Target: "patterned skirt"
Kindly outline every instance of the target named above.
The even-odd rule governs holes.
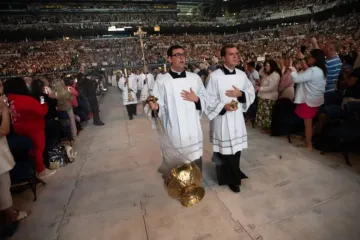
[[[256,125],[260,127],[260,128],[269,129],[271,128],[272,110],[274,105],[276,101],[267,99],[258,98],[258,107],[256,115]]]

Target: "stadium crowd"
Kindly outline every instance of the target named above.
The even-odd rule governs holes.
[[[224,18],[214,18],[204,15],[178,15],[176,10],[164,12],[162,11],[156,12],[155,8],[152,8],[146,5],[131,6],[127,8],[108,6],[92,6],[92,9],[130,9],[140,11],[144,11],[143,13],[133,12],[110,13],[102,12],[96,14],[82,13],[68,13],[30,12],[27,14],[11,15],[3,14],[0,18],[0,30],[7,31],[20,31],[32,29],[60,30],[83,29],[104,29],[108,27],[110,23],[125,24],[136,26],[140,23],[144,26],[149,27],[153,27],[154,25],[184,27],[195,26],[210,27],[215,25],[220,26],[231,26],[235,24],[247,23],[269,19],[280,18],[284,17],[283,13],[295,11],[297,15],[304,15],[313,13],[315,11],[320,11],[327,6],[331,7],[351,0],[318,0],[316,1],[302,0],[295,3],[291,1],[268,2],[256,3],[249,5],[244,5],[242,9],[238,12],[233,14],[229,14]],[[86,8],[86,6],[81,6],[80,9]],[[258,10],[253,11],[254,7]]]
[[[330,39],[337,39],[345,51],[356,51],[359,44],[359,29],[360,14],[352,14],[342,18],[332,18],[325,21],[302,24],[294,24],[281,25],[274,28],[256,30],[249,32],[227,35],[203,35],[159,36],[151,35],[146,38],[146,60],[148,64],[163,63],[166,56],[166,50],[171,44],[176,43],[183,45],[187,49],[189,61],[203,61],[214,56],[219,57],[219,50],[224,43],[233,43],[237,44],[243,60],[255,60],[259,57],[267,55],[278,56],[289,54],[298,46],[310,44],[305,40],[315,35],[321,42]],[[0,43],[0,75],[4,76],[17,75],[25,75],[31,73],[43,73],[61,71],[69,71],[82,65],[87,67],[100,66],[106,61],[106,66],[136,66],[142,64],[140,44],[135,37],[119,39],[75,40],[65,40],[34,42],[8,43]]]

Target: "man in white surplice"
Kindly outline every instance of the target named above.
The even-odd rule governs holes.
[[[139,81],[143,82],[142,83],[142,88],[140,98],[140,102],[141,100],[144,104],[145,107],[145,102],[150,95],[152,95],[152,93],[154,86],[155,82],[154,77],[151,73],[148,72],[148,70],[147,66],[145,66],[143,71],[144,72],[139,75]]]
[[[171,64],[171,68],[169,72],[164,74],[156,80],[153,92],[153,96],[158,98],[157,103],[149,103],[150,107],[153,111],[157,111],[162,121],[163,126],[167,133],[169,139],[173,145],[182,155],[186,157],[188,161],[194,161],[202,170],[203,138],[200,120],[202,112],[207,108],[209,101],[208,95],[199,76],[193,73],[185,71],[185,53],[183,47],[176,45],[169,48],[167,52],[168,60]]]
[[[122,90],[123,104],[126,108],[128,113],[129,119],[130,120],[132,120],[134,115],[136,115],[137,101],[136,95],[137,89],[137,78],[135,74],[132,74],[130,70],[127,72],[130,72],[130,75],[126,78],[127,74],[126,70],[124,70],[124,74],[120,79],[118,85],[119,83],[119,88]]]
[[[222,104],[223,108],[216,107],[216,109],[208,108],[206,113],[210,119],[213,119],[210,124],[210,140],[213,144],[213,161],[217,164],[216,169],[219,185],[228,185],[233,192],[240,192],[241,179],[248,178],[240,169],[240,161],[241,151],[247,147],[247,133],[243,114],[253,102],[255,98],[255,92],[252,84],[245,73],[235,67],[239,62],[239,54],[235,45],[229,44],[223,47],[221,51],[221,56],[224,63],[222,67],[210,74],[209,81],[207,85],[207,91],[211,97],[217,98]],[[233,108],[229,103],[233,100],[238,102],[238,109]]]

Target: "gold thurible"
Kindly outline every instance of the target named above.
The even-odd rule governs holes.
[[[179,201],[183,206],[188,207],[193,206],[201,201],[205,195],[205,189],[201,186],[203,181],[203,176],[201,171],[197,165],[194,162],[182,164],[171,169],[165,178],[164,182],[164,186],[169,196]],[[167,134],[158,115],[155,112],[156,123],[157,121],[157,126],[163,134]],[[146,101],[147,105],[151,102],[157,102],[158,99],[154,96],[149,96]]]

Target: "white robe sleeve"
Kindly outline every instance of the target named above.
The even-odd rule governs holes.
[[[148,75],[148,80],[147,84],[150,92],[152,94],[154,87],[155,82],[154,79],[153,75]]]
[[[209,77],[209,78],[206,89],[207,92],[210,100],[211,100],[206,109],[204,109],[205,113],[209,119],[210,121],[214,119],[221,112],[225,105],[218,99],[218,89],[217,82],[211,74]]]
[[[124,78],[120,78],[119,83],[118,81],[118,86],[123,92],[124,90],[125,84],[124,86],[125,81]]]
[[[164,121],[165,113],[164,115],[165,109],[165,90],[163,84],[161,84],[161,81],[156,81],[153,86],[153,88],[152,95],[158,99],[157,104],[158,102],[159,108],[158,113],[158,117],[162,119],[163,123],[166,121]],[[152,123],[152,129],[156,129],[155,122],[154,118],[153,120],[152,112],[149,106],[149,104],[147,104],[144,106],[144,110],[147,115],[149,119]]]
[[[222,108],[220,102],[217,98],[210,95],[206,90],[202,81],[200,77],[199,77],[197,81],[199,86],[196,95],[199,97],[201,106],[201,111],[199,111],[200,115],[201,116],[204,111],[205,115],[208,111],[208,109],[221,108],[220,110],[220,112]]]
[[[134,77],[130,79],[129,78],[129,82],[131,81],[130,89],[136,93],[138,88],[138,85],[137,80],[139,80],[135,77]]]
[[[240,103],[242,108],[242,111],[245,112],[246,112],[252,103],[254,102],[255,98],[255,91],[253,85],[246,75],[245,76],[245,85],[243,90],[242,90],[245,94],[246,102],[244,103]]]

